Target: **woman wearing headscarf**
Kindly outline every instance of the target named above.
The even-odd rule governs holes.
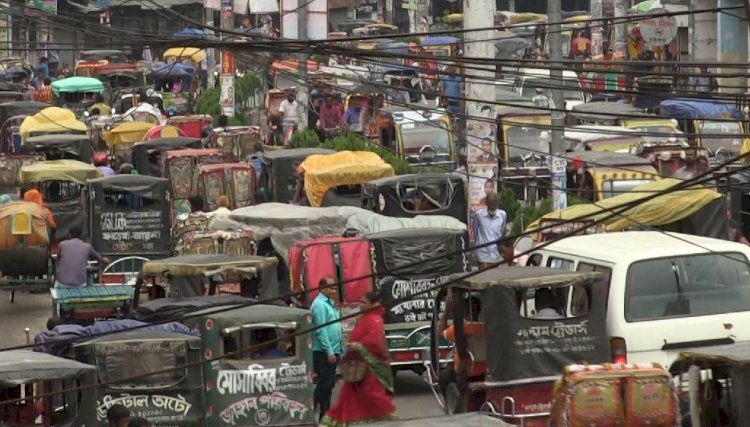
[[[54,234],[57,227],[56,222],[52,213],[44,204],[43,197],[41,193],[36,189],[30,189],[24,193],[24,201],[34,203],[40,207],[44,211],[47,223],[50,230],[50,235]]]
[[[348,359],[364,362],[368,368],[363,378],[357,382],[345,382],[334,406],[327,411],[321,422],[321,426],[330,427],[344,427],[354,424],[386,420],[395,418],[395,407],[392,402],[393,386],[393,377],[390,365],[390,360],[384,332],[384,319],[385,309],[382,304],[382,297],[376,293],[372,292],[365,295],[361,302],[364,314],[360,317],[350,335],[344,359],[345,363]]]

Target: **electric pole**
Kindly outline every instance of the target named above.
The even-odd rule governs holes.
[[[563,141],[564,115],[563,76],[561,24],[562,18],[561,4],[560,0],[547,0],[547,8],[549,24],[548,29],[548,42],[550,49],[550,60],[548,64],[550,68],[550,79],[549,83],[552,88],[551,92],[554,108],[551,113],[552,125],[550,146],[551,158],[551,175],[553,199],[553,210],[563,210],[567,205],[567,198],[566,187],[567,183],[566,174],[566,160],[562,155],[564,154]]]
[[[302,83],[298,86],[297,101],[302,107],[300,110],[300,122],[298,126],[300,130],[305,129],[307,125],[308,108],[310,108],[308,100],[308,79],[307,66],[308,56],[306,48],[303,48],[303,53],[299,54],[299,77]],[[297,11],[298,25],[298,40],[301,42],[308,41],[308,36],[307,32],[308,26],[308,8],[304,4],[305,0],[298,0],[298,7],[302,7]]]
[[[456,135],[460,138],[465,136],[468,181],[470,188],[483,188],[487,180],[497,180],[495,173],[499,167],[496,141],[494,136],[490,136],[491,132],[490,125],[495,118],[495,92],[491,83],[495,77],[495,67],[492,61],[495,57],[495,39],[494,20],[496,5],[495,0],[463,0],[464,18],[463,22],[464,34],[464,56],[472,60],[464,73],[465,81],[465,88],[463,92],[465,97],[466,135]],[[485,206],[483,199],[484,191],[480,192],[470,192],[470,212]],[[487,59],[487,64],[475,61],[479,59]]]
[[[614,8],[615,16],[615,41],[614,52],[617,58],[625,58],[627,49],[627,31],[625,19],[627,14],[627,0],[615,0]]]
[[[602,25],[603,25],[602,0],[591,0],[591,10],[592,20],[589,25],[591,29],[591,56],[595,57],[603,54],[603,48]]]

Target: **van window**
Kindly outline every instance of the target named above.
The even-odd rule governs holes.
[[[576,271],[583,272],[598,272],[603,274],[604,276],[603,280],[606,285],[605,288],[605,310],[608,306],[609,289],[611,284],[612,269],[608,267],[584,262],[579,262]],[[575,313],[577,309],[574,304],[571,308],[571,311]]]
[[[746,257],[739,253],[715,253],[648,260],[632,264],[629,269],[626,284],[625,319],[630,322],[653,320],[667,318],[708,315],[735,312],[750,311],[750,270]]]
[[[547,262],[547,267],[560,269],[572,271],[574,270],[574,261],[566,259],[555,257],[550,257]]]
[[[94,348],[94,353],[99,381],[106,383],[113,383],[109,386],[115,389],[160,389],[173,387],[180,383],[186,377],[187,351],[187,346],[186,342],[149,340],[141,342],[129,342],[98,345]]]

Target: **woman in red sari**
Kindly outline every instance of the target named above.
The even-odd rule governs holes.
[[[392,402],[393,386],[393,377],[390,365],[390,360],[384,332],[384,318],[385,309],[382,305],[382,298],[377,293],[368,293],[361,301],[364,314],[360,317],[350,335],[345,357],[365,361],[368,370],[361,381],[355,383],[345,382],[335,404],[326,414],[321,422],[321,426],[330,427],[345,427],[353,424],[395,419],[395,407]]]

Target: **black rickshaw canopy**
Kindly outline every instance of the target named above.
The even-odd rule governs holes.
[[[451,280],[459,279],[453,286],[476,291],[486,290],[493,287],[533,288],[538,287],[563,287],[588,282],[602,277],[601,273],[591,272],[593,273],[570,272],[565,270],[541,267],[515,267],[511,268],[496,268],[487,270],[467,278],[461,278],[462,275],[452,277]]]
[[[154,198],[158,197],[167,191],[169,187],[169,180],[165,178],[154,177],[145,175],[111,175],[89,180],[88,184],[96,189],[115,192],[127,192],[143,196],[150,196]]]
[[[151,161],[150,157],[155,154],[159,154],[167,151],[180,149],[195,148],[202,148],[202,142],[200,138],[186,137],[169,137],[165,138],[159,138],[152,140],[135,144],[133,147],[133,159],[135,169],[142,175],[148,175],[156,177],[161,176],[161,166],[159,161]]]
[[[602,122],[613,123],[619,120],[624,120],[640,118],[656,117],[646,113],[641,109],[628,104],[624,104],[611,102],[590,102],[574,106],[568,114],[576,119],[586,122]]]
[[[50,155],[56,156],[56,159],[65,159],[78,160],[85,163],[90,163],[93,155],[93,149],[88,135],[64,134],[49,134],[27,137],[25,142],[33,152],[45,154],[48,160]]]
[[[40,352],[36,352],[24,350],[8,350],[0,353],[0,386],[12,386],[50,380],[70,379],[78,377],[88,372],[93,372],[96,368],[90,365]]]
[[[89,349],[95,351],[97,347],[103,347],[120,343],[124,344],[133,343],[139,343],[151,341],[161,342],[168,341],[182,341],[186,343],[189,348],[200,348],[201,344],[200,337],[196,335],[192,335],[175,332],[144,330],[121,332],[114,334],[109,334],[74,344],[73,348],[79,351],[86,351],[82,349]]]
[[[264,324],[268,325],[295,324],[294,328],[304,324],[307,318],[310,314],[309,310],[284,306],[261,304],[254,304],[252,305],[242,306],[229,310],[228,307],[216,307],[192,313],[196,317],[206,317],[211,318],[219,329],[230,330],[237,328],[237,327]]]

